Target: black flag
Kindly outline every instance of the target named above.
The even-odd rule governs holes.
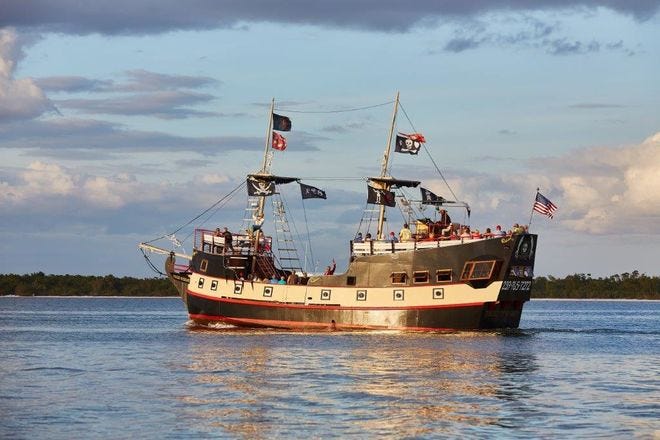
[[[292,127],[292,125],[291,121],[288,117],[279,115],[274,113],[273,114],[273,128],[274,130],[283,131],[290,131]]]
[[[423,143],[412,136],[399,134],[396,137],[395,151],[401,153],[405,153],[413,155],[417,155]]]
[[[447,200],[440,196],[439,196],[428,190],[420,186],[421,195],[422,199],[421,204],[438,205],[442,205]]]
[[[389,191],[382,189],[378,189],[368,185],[368,198],[367,203],[373,204],[384,205],[391,207],[393,207],[396,205],[394,192]]]
[[[275,193],[275,184],[273,181],[269,181],[257,179],[253,177],[248,177],[247,182],[247,188],[249,196],[269,196]]]
[[[313,186],[308,185],[301,183],[299,183],[301,191],[302,199],[316,198],[327,199],[325,191],[322,190]]]

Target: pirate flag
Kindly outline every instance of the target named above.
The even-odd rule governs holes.
[[[368,198],[367,203],[371,204],[384,205],[391,207],[393,207],[396,205],[394,192],[382,189],[378,189],[368,185]]]
[[[275,181],[270,181],[258,179],[254,177],[248,177],[247,182],[247,188],[249,196],[269,196],[275,193]]]
[[[308,185],[301,183],[299,183],[301,191],[302,199],[316,198],[327,199],[325,191],[322,190],[313,186]]]

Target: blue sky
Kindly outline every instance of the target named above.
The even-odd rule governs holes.
[[[353,112],[317,113],[387,103],[400,91],[402,103],[415,128],[426,136],[431,153],[458,197],[472,205],[472,227],[527,223],[536,187],[560,207],[554,220],[534,216],[532,230],[540,234],[537,275],[583,273],[599,276],[635,270],[660,275],[660,80],[660,2],[562,1],[417,2],[413,5],[387,1],[284,2],[174,1],[57,2],[0,0],[0,271],[150,276],[135,244],[174,230],[219,199],[260,166],[271,97],[294,124],[286,151],[275,155],[273,171],[298,176],[328,192],[328,201],[307,201],[304,208],[314,240],[314,256],[322,267],[332,258],[345,265],[347,242],[355,231],[367,196],[362,180],[314,180],[320,178],[356,178],[378,174],[392,109],[389,105]],[[395,154],[392,172],[398,178],[423,179],[423,185],[447,197],[448,190],[424,154],[415,157]],[[205,226],[241,226],[244,197],[236,197]],[[301,231],[303,214],[296,187],[282,188]],[[403,218],[396,210],[390,214],[388,228],[397,231]],[[396,129],[413,131],[402,114]]]

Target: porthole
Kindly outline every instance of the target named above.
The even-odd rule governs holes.
[[[322,291],[321,289],[320,299],[326,301],[330,300],[331,298],[331,290],[327,289],[323,289]]]
[[[356,294],[356,300],[359,301],[366,301],[367,297],[367,291],[365,290],[358,290]]]
[[[265,286],[263,290],[263,296],[266,297],[272,297],[273,291],[273,287],[271,286]]]
[[[433,291],[433,299],[444,299],[444,289],[442,288],[434,288]]]
[[[404,290],[398,289],[393,291],[393,300],[396,301],[404,301]]]
[[[204,284],[204,278],[202,278],[200,277],[198,281],[198,288],[201,289],[203,288]]]
[[[217,280],[213,280],[211,284],[211,289],[212,291],[216,291],[217,290],[218,282]]]

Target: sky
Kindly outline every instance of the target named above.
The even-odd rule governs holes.
[[[346,266],[349,241],[357,230],[367,200],[365,176],[377,176],[388,137],[395,94],[401,93],[396,131],[424,133],[427,150],[417,155],[392,154],[391,175],[401,179],[416,179],[436,194],[468,202],[473,229],[528,222],[537,188],[559,208],[554,218],[531,216],[531,231],[539,234],[535,274],[559,276],[580,273],[602,276],[635,271],[660,276],[660,0],[628,2],[611,0],[380,1],[322,1],[136,0],[94,1],[0,0],[0,272],[153,276],[136,244],[176,231],[240,185],[248,174],[261,168],[272,98],[277,111],[293,121],[286,151],[273,153],[272,172],[294,177],[325,190],[329,199],[301,201],[297,184],[281,186],[297,235],[313,237],[310,256],[321,270],[334,257],[340,270]],[[175,234],[189,254],[193,227],[240,229],[243,222],[246,195],[244,191]],[[398,231],[406,217],[397,208],[388,213],[387,229]],[[463,210],[452,210],[452,218],[467,222]],[[417,190],[406,192],[411,199],[420,199]],[[266,221],[265,232],[273,233],[274,225]]]

